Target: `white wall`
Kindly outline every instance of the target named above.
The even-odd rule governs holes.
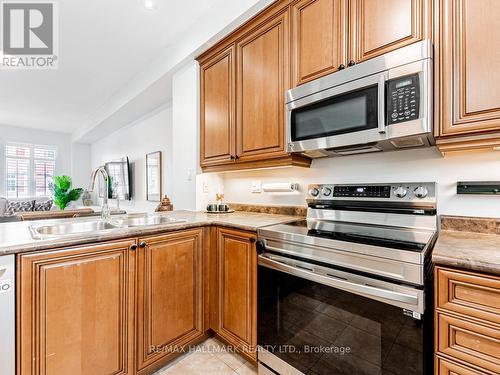
[[[146,197],[146,178],[145,161],[147,152],[163,151],[163,194],[171,196],[173,183],[172,158],[172,107],[170,103],[152,112],[143,118],[94,143],[90,147],[92,168],[101,165],[106,162],[128,156],[131,164],[133,183],[133,199],[129,201],[120,201],[121,208],[130,211],[153,212],[159,202],[147,202]],[[110,204],[111,208],[115,208],[115,201],[111,200]]]
[[[5,161],[3,157],[6,143],[13,142],[52,146],[57,149],[56,170],[56,175],[65,174],[71,176],[75,187],[85,187],[88,181],[88,177],[90,174],[90,170],[88,161],[90,157],[88,146],[74,143],[71,142],[71,135],[66,133],[46,131],[27,128],[0,125],[0,196],[4,195],[5,189]],[[72,163],[72,156],[75,152],[80,162],[78,163]]]
[[[469,153],[442,158],[435,148],[376,154],[371,154],[314,160],[310,169],[294,167],[226,173],[221,175],[225,196],[227,202],[288,205],[305,205],[305,196],[308,184],[313,183],[409,182],[414,181],[436,181],[438,185],[438,209],[441,214],[490,217],[500,217],[500,196],[472,196],[456,195],[456,181],[500,180],[500,152],[480,153]],[[265,193],[255,194],[250,192],[251,184],[255,180],[264,182],[298,182],[301,189],[299,193]],[[204,180],[213,181],[214,177],[210,175],[201,175],[199,184],[198,195],[203,196],[202,188]],[[221,184],[217,180],[214,184]]]
[[[176,209],[196,209],[196,175],[199,170],[199,82],[198,66],[197,62],[193,61],[186,65],[173,76],[173,140],[173,160],[173,204]]]

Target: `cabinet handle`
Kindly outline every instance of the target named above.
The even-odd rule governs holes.
[[[249,242],[250,240],[250,243],[255,243],[256,241],[256,239],[254,238],[250,238]]]
[[[130,250],[134,251],[137,250],[138,247],[137,244],[133,244],[130,246]]]
[[[350,60],[348,64],[349,67],[353,66],[357,63],[354,62],[356,61]]]
[[[230,158],[232,160],[236,159],[235,158],[235,156],[231,155]]]
[[[144,242],[142,242],[138,245],[142,248],[144,248],[148,245]]]
[[[345,66],[346,65],[342,64],[338,67],[338,70],[342,70],[345,69]]]
[[[237,155],[235,155],[235,159],[238,160],[239,158],[239,156]]]

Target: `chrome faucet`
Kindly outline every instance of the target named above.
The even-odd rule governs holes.
[[[101,209],[101,221],[109,222],[111,218],[110,210],[108,205],[109,183],[109,176],[106,171],[104,166],[101,166],[94,169],[92,173],[88,188],[88,192],[93,192],[95,188],[95,181],[100,173],[104,179],[105,188],[105,192]]]

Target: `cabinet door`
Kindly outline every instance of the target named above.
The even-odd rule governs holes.
[[[219,321],[218,334],[227,341],[237,347],[252,358],[256,359],[255,348],[256,344],[257,274],[257,255],[255,245],[255,234],[225,229],[218,229],[218,268],[219,308]]]
[[[139,240],[137,276],[137,349],[138,357],[137,364],[139,373],[150,372],[148,366],[159,368],[171,358],[179,353],[175,349],[202,335],[203,331],[202,230],[197,229],[160,236],[144,238]]]
[[[436,375],[481,375],[482,373],[476,370],[470,369],[460,364],[447,360],[441,358],[437,358],[436,362],[437,366],[435,371]]]
[[[293,78],[295,86],[334,72],[338,70],[340,65],[345,63],[345,43],[347,34],[345,29],[346,21],[346,0],[302,0],[292,6],[291,14],[292,26],[292,57],[291,61]]]
[[[20,256],[18,263],[18,359],[19,375],[57,375],[134,374],[133,351],[134,280],[135,254],[128,249],[136,242],[122,241],[105,244],[64,249],[50,252],[43,252]]]
[[[237,43],[237,157],[242,161],[259,160],[286,155],[284,151],[284,130],[285,92],[288,87],[288,14],[283,12],[268,21]]]
[[[350,9],[350,59],[359,62],[369,59],[430,37],[430,0],[351,0]]]
[[[230,163],[234,161],[235,149],[235,112],[234,89],[235,78],[234,69],[234,47],[231,46],[202,64],[200,68],[200,80],[201,84],[200,95],[200,107],[201,141],[200,145],[201,153],[201,165],[205,166]]]
[[[441,4],[440,31],[441,35],[440,58],[441,81],[440,82],[442,98],[435,106],[441,110],[441,135],[449,135],[471,133],[492,130],[500,130],[500,74],[497,73],[500,62],[500,49],[495,46],[500,45],[500,2],[495,0],[442,0]]]

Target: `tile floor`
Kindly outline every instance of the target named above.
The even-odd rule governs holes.
[[[155,375],[214,375],[257,375],[257,368],[235,353],[228,352],[223,344],[212,337],[196,347],[196,349],[179,357],[176,360],[154,374]]]

